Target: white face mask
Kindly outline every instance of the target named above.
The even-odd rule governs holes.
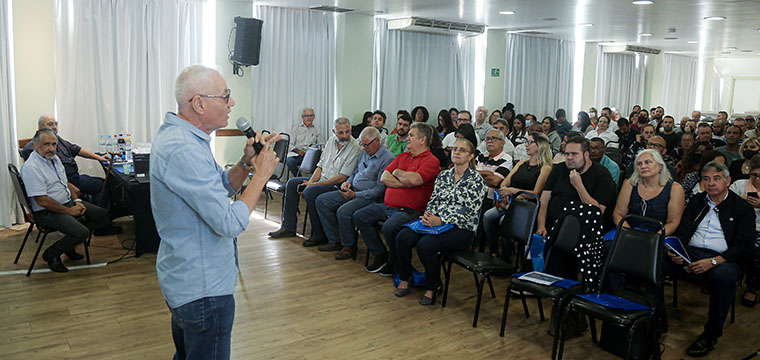
[[[594,112],[589,112],[588,115],[589,113],[589,117],[596,117],[596,113]]]

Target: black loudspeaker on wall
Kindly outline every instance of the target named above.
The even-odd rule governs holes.
[[[234,51],[230,59],[233,64],[233,73],[237,74],[240,66],[254,66],[259,64],[261,41],[261,34],[263,21],[258,19],[253,18],[235,17],[234,20],[236,28]]]

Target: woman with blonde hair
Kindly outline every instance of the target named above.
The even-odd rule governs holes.
[[[528,191],[540,196],[552,167],[552,155],[550,142],[546,135],[538,131],[529,136],[526,142],[526,152],[530,158],[518,162],[501,184],[499,192],[502,201],[494,201],[494,207],[485,212],[483,218],[483,227],[491,254],[495,256],[499,256],[498,241],[498,228],[505,214],[509,198],[520,191]],[[502,249],[502,259],[508,259],[512,254],[512,248]]]
[[[760,151],[760,140],[756,137],[751,137],[744,140],[739,148],[739,152],[741,157],[741,161],[733,161],[729,167],[730,176],[732,182],[736,182],[738,180],[749,179],[750,167],[750,159]]]

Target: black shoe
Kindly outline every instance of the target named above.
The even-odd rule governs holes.
[[[295,231],[285,230],[287,229],[281,228],[280,229],[268,233],[269,237],[274,238],[292,237],[296,235]]]
[[[439,285],[434,292],[433,298],[428,297],[423,294],[419,300],[419,304],[423,306],[427,306],[434,305],[436,301],[436,298],[442,293],[442,289]]]
[[[741,300],[742,305],[746,307],[752,308],[753,307],[757,304],[758,300],[758,296],[756,292],[748,289],[749,290],[745,290],[744,294]],[[754,295],[754,300],[751,301],[746,298],[748,294]]]
[[[64,273],[68,271],[68,268],[61,262],[60,255],[54,256],[49,255],[46,250],[43,254],[43,258],[47,263],[49,268],[54,272],[59,272]]]
[[[103,236],[114,235],[119,234],[123,232],[123,230],[121,226],[110,226],[110,227],[98,229],[95,230],[94,233],[95,236]]]
[[[391,263],[387,263],[380,269],[379,269],[378,273],[380,276],[387,277],[393,276],[394,270],[395,265]]]
[[[385,254],[377,255],[374,260],[372,264],[368,265],[365,269],[367,272],[371,273],[375,273],[379,271],[386,265],[387,259],[387,253]]]
[[[394,293],[395,296],[398,297],[403,297],[405,296],[410,292],[410,288],[408,287],[406,288],[397,288],[397,289]]]
[[[76,250],[72,250],[65,253],[68,259],[73,260],[79,260],[84,259],[84,256],[76,252]]]
[[[703,357],[708,355],[714,348],[718,340],[708,336],[704,333],[702,333],[695,342],[690,345],[686,351],[686,354],[692,357]]]
[[[311,238],[305,241],[301,244],[305,247],[313,247],[322,245],[328,243],[327,239],[317,239]]]

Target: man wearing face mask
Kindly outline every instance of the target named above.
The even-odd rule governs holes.
[[[316,197],[326,192],[335,190],[335,185],[339,185],[346,181],[353,173],[361,154],[361,147],[357,140],[351,137],[351,126],[348,119],[342,117],[335,120],[333,132],[334,134],[326,143],[317,167],[310,178],[302,177],[291,178],[286,186],[281,225],[280,229],[267,234],[273,238],[278,238],[294,236],[297,224],[297,213],[300,193],[302,194],[308,205],[309,218],[312,228],[312,237],[302,243],[306,247],[318,246],[327,243],[327,239],[319,219],[319,215],[315,205]],[[304,184],[304,188],[299,190],[300,184]]]

